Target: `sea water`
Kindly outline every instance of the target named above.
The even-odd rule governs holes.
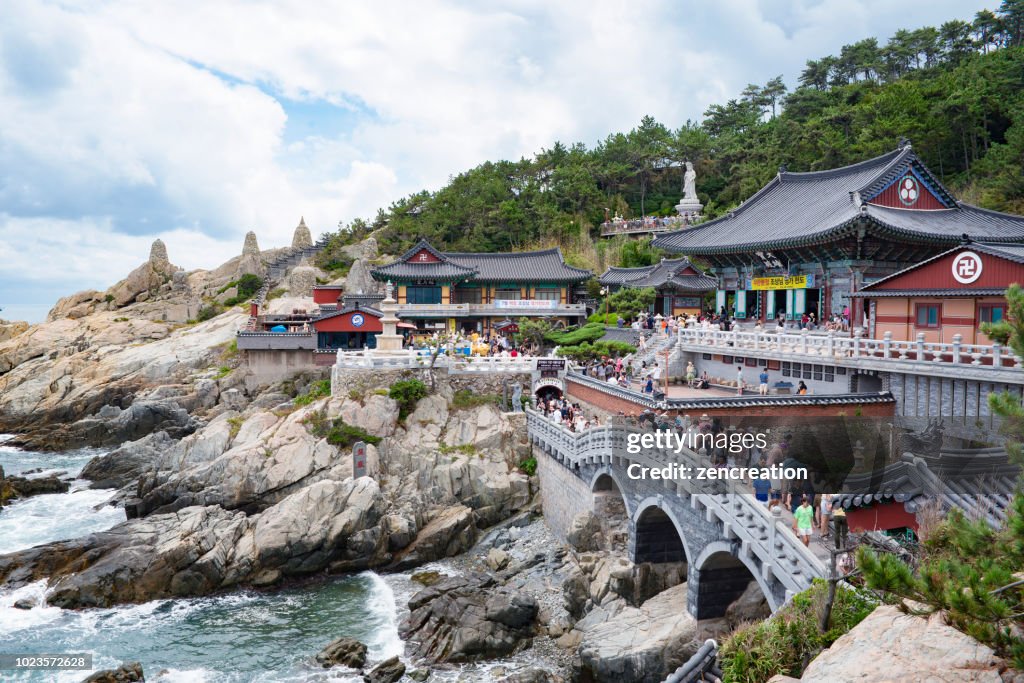
[[[406,603],[421,586],[411,580],[411,572],[383,575],[364,573],[309,582],[274,591],[240,590],[202,598],[168,599],[104,609],[66,610],[46,605],[47,582],[41,581],[13,590],[0,588],[0,652],[32,654],[92,654],[95,669],[112,668],[126,661],[141,661],[147,680],[165,683],[290,683],[302,681],[362,682],[362,676],[346,668],[322,669],[313,658],[331,640],[344,635],[367,644],[369,665],[405,653],[397,624],[407,614]],[[105,504],[115,491],[88,489],[85,481],[75,480],[69,493],[40,495],[0,509],[0,554],[107,529],[125,520],[124,510]],[[43,467],[44,473],[63,470],[73,477],[98,450],[81,450],[62,453],[35,453],[4,446],[0,435],[0,465],[11,475]],[[538,664],[534,655],[525,651],[505,660],[465,665],[434,673],[431,681],[494,681],[491,670],[497,667],[510,672]],[[0,681],[51,681],[77,683],[89,675],[86,671],[18,673],[0,670]],[[451,575],[461,570],[449,561],[421,567]],[[30,610],[14,609],[13,604],[24,597],[34,600],[38,606]],[[403,657],[409,667],[415,664]]]

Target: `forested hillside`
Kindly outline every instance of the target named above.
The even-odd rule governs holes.
[[[348,241],[380,228],[393,253],[423,236],[445,249],[489,251],[559,244],[576,264],[599,268],[621,260],[621,243],[603,243],[594,238],[608,211],[628,217],[671,214],[682,193],[682,161],[693,160],[698,173],[697,189],[709,216],[719,215],[754,193],[784,165],[791,171],[823,169],[858,161],[892,149],[906,136],[923,159],[963,200],[997,210],[1024,213],[1024,0],[1004,0],[998,11],[980,11],[970,22],[954,19],[940,26],[898,31],[883,44],[873,38],[842,46],[838,54],[808,61],[795,89],[789,91],[780,76],[762,86],[751,84],[735,99],[709,107],[701,121],[661,123],[647,116],[630,132],[611,134],[593,147],[557,142],[528,159],[484,163],[455,177],[442,190],[413,194],[380,211],[371,225],[358,220],[343,227],[338,239]],[[644,259],[643,250],[630,249],[627,260]]]

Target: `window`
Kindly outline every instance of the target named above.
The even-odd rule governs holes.
[[[941,311],[941,305],[937,304],[916,304],[916,326],[920,328],[938,328],[939,326]]]
[[[848,370],[844,367],[837,367],[835,370],[836,374],[841,375],[846,375]]]
[[[993,323],[1002,321],[1004,317],[1004,305],[1000,304],[995,305],[983,305],[979,307],[979,322]]]
[[[822,380],[823,374],[823,365],[813,365],[813,379],[818,380]]]
[[[723,356],[721,361],[727,365],[732,365],[733,363],[733,357],[731,356]]]
[[[495,290],[495,300],[521,300],[521,289],[515,288],[517,289],[499,289]]]
[[[781,373],[783,377],[787,377],[791,376],[791,363],[787,362],[781,362]]]
[[[537,300],[560,301],[560,289],[535,289],[532,298]]]
[[[712,354],[704,353],[702,355],[702,359],[705,360],[710,361],[713,359]]]
[[[481,303],[481,289],[477,288],[454,288],[452,291],[452,303],[457,304],[477,304]]]
[[[757,367],[758,365],[758,359],[754,358],[746,358],[745,362],[745,366],[750,367]]]
[[[813,379],[813,366],[809,364],[803,364],[803,379]]]
[[[441,304],[441,288],[437,286],[408,286],[406,292],[407,303],[412,304]]]

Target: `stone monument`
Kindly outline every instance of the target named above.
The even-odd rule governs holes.
[[[262,277],[264,276],[264,266],[258,244],[256,235],[253,231],[249,231],[245,236],[241,257],[239,261],[235,279],[247,274],[253,274]]]
[[[703,206],[697,196],[695,187],[696,175],[692,162],[686,161],[686,171],[684,177],[684,196],[675,207],[677,213],[689,222],[693,222],[701,217],[701,213]]]
[[[313,245],[310,231],[304,221],[304,217],[300,217],[300,222],[295,229],[291,247],[296,250],[304,249]]]
[[[397,303],[393,296],[393,286],[390,280],[385,285],[385,297],[379,306],[382,313],[381,322],[383,330],[377,336],[376,350],[380,352],[402,351],[403,336],[396,331],[399,320],[395,313],[397,309]]]
[[[511,407],[513,412],[518,413],[523,412],[522,399],[523,386],[517,382],[512,385],[512,394],[511,399],[512,405]]]

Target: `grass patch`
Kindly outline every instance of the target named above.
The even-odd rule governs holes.
[[[478,394],[468,389],[455,391],[451,404],[452,410],[464,410],[486,405],[493,405],[500,408],[502,405],[502,398],[499,394],[487,393]]]
[[[214,379],[220,379],[226,376],[232,372],[232,368],[226,365],[219,367],[218,372],[214,375]]]
[[[197,322],[205,322],[215,317],[220,314],[222,310],[220,306],[215,303],[202,307],[199,311],[196,318]]]
[[[456,446],[450,446],[441,442],[439,448],[439,452],[446,455],[451,454],[461,454],[470,456],[480,454],[477,448],[472,444],[464,444]]]
[[[295,398],[294,403],[299,406],[306,406],[319,399],[329,396],[331,392],[331,383],[329,379],[315,381],[308,387],[305,393]]]
[[[232,340],[231,342],[224,344],[224,347],[220,355],[221,359],[226,361],[237,357],[239,353],[237,342],[237,340]]]
[[[331,444],[342,448],[351,447],[359,441],[375,445],[380,442],[381,438],[369,434],[360,428],[346,423],[339,417],[332,420],[327,419],[326,412],[321,410],[306,417],[303,421],[312,434],[320,438],[324,438]]]
[[[235,416],[227,419],[229,426],[229,434],[232,439],[237,436],[245,419],[241,416]]]
[[[819,620],[827,597],[827,583],[817,578],[811,588],[798,594],[769,620],[739,627],[723,643],[719,657],[724,680],[752,683],[762,683],[780,674],[799,678],[803,672],[805,659],[809,660],[859,623],[876,608],[876,603],[863,593],[850,589],[838,588],[831,618],[831,628],[823,634],[819,629]]]
[[[267,301],[276,299],[280,298],[288,291],[284,288],[276,288],[269,291],[266,296]]]

